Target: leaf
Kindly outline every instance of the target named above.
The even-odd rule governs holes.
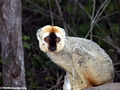
[[[53,77],[49,76],[50,77],[46,77],[45,80],[46,81],[51,80],[55,80]]]
[[[39,61],[35,60],[31,60],[33,61],[31,62],[34,67],[39,67],[40,65]]]
[[[24,48],[31,49],[30,45],[28,43],[24,43],[23,46]]]
[[[68,4],[66,9],[70,14],[73,10],[73,7]]]
[[[21,38],[23,38],[23,40],[27,41],[25,40],[30,40],[30,37],[25,35]]]

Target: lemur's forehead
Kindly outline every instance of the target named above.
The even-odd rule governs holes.
[[[45,38],[43,37],[48,37],[52,32],[47,32],[43,34],[42,37]],[[61,34],[56,32],[55,35],[58,37],[62,37]]]
[[[42,37],[43,38],[48,37],[50,34],[50,32],[47,32],[43,34]]]
[[[48,25],[44,27],[43,26],[41,33],[41,35],[45,35],[44,34],[48,35],[50,33],[58,33],[62,35],[64,33],[60,30],[62,29],[56,26],[52,26]]]
[[[59,33],[55,33],[57,37],[63,38],[61,37],[63,36]]]

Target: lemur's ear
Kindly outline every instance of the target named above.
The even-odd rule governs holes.
[[[40,34],[43,29],[48,26],[49,26],[51,25],[47,25],[39,29],[38,30],[36,35],[38,40],[40,40]]]
[[[42,29],[41,27],[40,30],[39,28],[36,34],[38,40],[40,40],[40,33]]]
[[[66,33],[64,29],[63,28],[59,28],[62,30],[64,36],[66,36]]]

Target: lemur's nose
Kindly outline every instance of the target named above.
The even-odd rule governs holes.
[[[53,52],[54,51],[56,50],[56,47],[49,47],[49,50]]]

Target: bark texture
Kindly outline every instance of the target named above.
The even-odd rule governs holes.
[[[5,86],[14,87],[18,86],[20,87],[24,87],[25,85],[25,76],[24,63],[24,59],[22,43],[21,26],[21,0],[1,0],[0,3],[0,31],[1,45],[1,49],[3,65],[2,67],[3,73],[3,85]]]

